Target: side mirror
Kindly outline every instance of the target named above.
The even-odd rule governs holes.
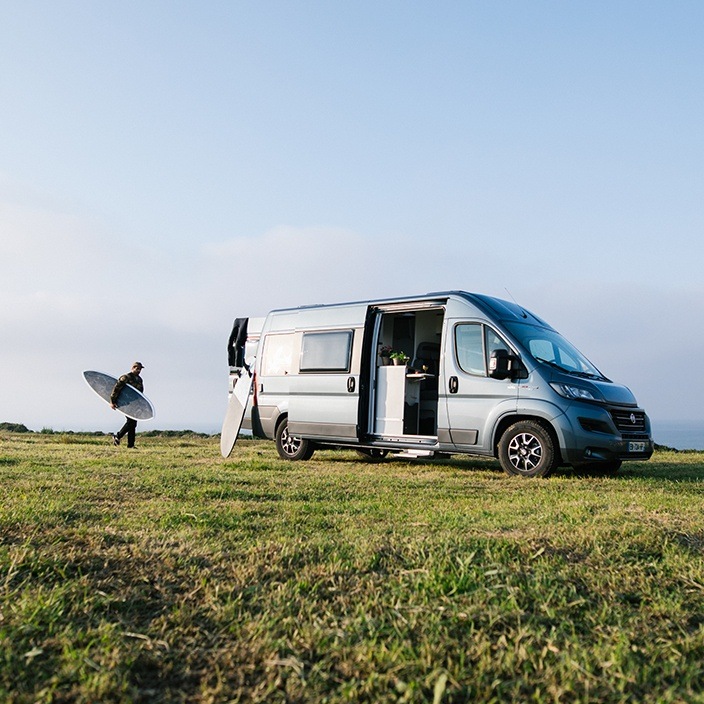
[[[515,379],[518,378],[526,378],[525,369],[519,357],[510,353],[504,349],[496,349],[491,353],[489,363],[489,377],[501,380],[509,378]]]

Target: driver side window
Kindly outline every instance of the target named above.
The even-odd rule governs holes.
[[[485,376],[484,351],[483,344],[482,325],[477,323],[466,323],[457,325],[455,329],[455,344],[458,364],[462,370],[470,374]]]
[[[490,359],[493,352],[500,349],[508,351],[510,349],[506,342],[499,337],[491,328],[487,327],[485,328],[486,334],[486,342],[487,358]]]
[[[478,376],[487,376],[488,361],[495,350],[509,350],[507,343],[489,327],[479,323],[464,323],[456,326],[455,331],[455,344],[458,364],[463,371]]]

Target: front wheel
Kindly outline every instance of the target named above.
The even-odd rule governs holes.
[[[545,477],[559,464],[559,458],[552,435],[545,427],[534,421],[518,421],[508,428],[501,438],[498,448],[499,460],[503,469],[507,474],[528,477]]]
[[[277,427],[276,436],[276,444],[278,453],[281,458],[294,461],[311,459],[314,451],[314,446],[310,441],[290,434],[288,430],[288,424],[287,419],[283,419]]]

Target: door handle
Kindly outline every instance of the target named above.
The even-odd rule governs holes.
[[[354,393],[356,386],[356,382],[354,377],[349,377],[347,381],[347,389],[349,393]]]
[[[451,376],[449,379],[449,391],[452,395],[458,393],[459,387],[459,381],[457,376]]]

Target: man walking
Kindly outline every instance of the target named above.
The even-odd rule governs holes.
[[[121,392],[125,385],[129,385],[143,393],[143,381],[140,376],[141,371],[144,367],[141,362],[136,362],[131,366],[131,371],[121,376],[115,385],[111,394],[110,400],[112,408],[116,409],[117,401]],[[124,425],[117,433],[112,435],[114,445],[119,445],[122,437],[127,434],[127,448],[134,448],[136,432],[137,421],[128,417]]]

